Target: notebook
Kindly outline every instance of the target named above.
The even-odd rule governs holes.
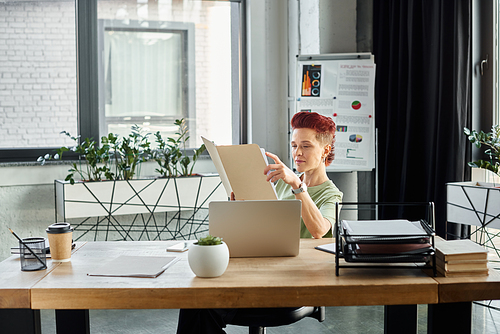
[[[300,237],[301,207],[301,200],[268,200],[266,201],[212,201],[209,205],[209,233],[214,236],[221,237],[228,246],[230,257],[260,257],[295,256],[299,255]]]
[[[122,255],[97,268],[91,270],[87,275],[90,276],[126,277],[155,278],[161,274],[170,266],[177,262],[180,258],[172,257],[148,256],[128,256]]]

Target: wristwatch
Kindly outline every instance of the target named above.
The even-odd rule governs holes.
[[[303,182],[302,181],[299,187],[300,188],[294,189],[291,190],[294,195],[307,191],[307,187],[305,183]]]

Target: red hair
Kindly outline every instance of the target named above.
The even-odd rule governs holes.
[[[307,128],[315,130],[317,132],[316,139],[324,145],[331,144],[331,149],[325,160],[325,165],[329,166],[334,159],[335,154],[334,152],[335,136],[336,126],[333,120],[329,117],[323,116],[315,112],[309,112],[304,111],[296,113],[292,118],[291,123],[292,129]]]

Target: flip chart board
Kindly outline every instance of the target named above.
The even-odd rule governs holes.
[[[295,112],[306,111],[315,112],[332,118],[336,125],[335,161],[328,167],[326,171],[369,171],[375,168],[375,121],[374,98],[375,65],[373,56],[369,53],[356,53],[354,54],[335,54],[303,55],[297,56],[297,76]]]

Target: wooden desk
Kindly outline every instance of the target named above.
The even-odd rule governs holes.
[[[335,276],[334,255],[313,249],[315,245],[333,242],[327,239],[318,240],[304,239],[301,243],[300,253],[298,257],[231,259],[226,273],[219,278],[205,279],[196,277],[189,268],[187,261],[187,253],[166,253],[166,248],[177,241],[135,242],[89,242],[74,253],[71,262],[59,264],[45,271],[32,273],[21,272],[18,258],[12,257],[0,263],[0,308],[57,309],[56,314],[73,310],[78,315],[84,314],[82,322],[88,321],[88,309],[134,309],[278,307],[312,305],[337,306],[360,305],[395,305],[386,307],[386,325],[391,323],[391,316],[396,318],[416,311],[416,304],[434,304],[435,308],[429,313],[437,324],[446,324],[450,321],[440,321],[442,312],[453,308],[447,307],[457,305],[462,311],[471,305],[471,300],[500,299],[500,275],[492,271],[489,277],[475,278],[432,278],[418,270],[390,269],[392,270],[343,268],[339,277]],[[119,278],[86,276],[89,271],[122,254],[133,255],[179,256],[180,260],[157,278]],[[75,322],[68,323],[75,333]],[[429,332],[438,327],[431,324]],[[467,328],[462,327],[459,332],[466,332]],[[401,309],[400,314],[391,311]],[[414,307],[408,312],[407,306]]]
[[[66,323],[57,323],[58,327],[75,330],[75,323],[80,322],[82,327],[88,327],[88,312],[77,310],[100,309],[150,309],[173,308],[227,308],[315,306],[378,305],[412,305],[410,309],[399,306],[393,308],[399,312],[386,312],[386,325],[401,319],[409,313],[416,327],[416,304],[438,303],[438,283],[419,270],[343,269],[341,277],[335,275],[335,257],[331,254],[315,250],[315,246],[331,242],[331,239],[316,240],[305,239],[301,241],[300,255],[296,257],[231,259],[227,271],[220,278],[206,279],[196,277],[189,268],[187,261],[187,253],[166,253],[165,249],[174,242],[98,242],[88,243],[73,255],[70,263],[64,263],[31,289],[32,309],[56,309],[56,318],[71,320]],[[179,261],[156,279],[99,277],[86,276],[89,271],[122,254],[137,255],[169,255],[181,257]],[[400,327],[396,326],[392,332],[399,332]],[[64,314],[59,318],[57,309]]]
[[[452,278],[444,277],[436,277],[435,279],[439,284],[439,303],[448,303],[465,302],[483,300],[491,300],[500,299],[500,273],[496,270],[490,268],[488,276],[474,277],[456,277]]]
[[[439,299],[439,303],[434,305],[429,305],[428,312],[428,333],[437,333],[450,332],[448,333],[466,332],[470,333],[472,325],[471,317],[472,309],[472,301],[491,300],[500,299],[500,273],[496,270],[490,268],[488,276],[474,277],[436,277],[435,279],[439,285],[438,295]]]
[[[25,333],[23,332],[37,333],[41,333],[40,322],[40,315],[39,310],[33,310],[31,307],[31,289],[35,284],[41,280],[52,270],[58,265],[49,260],[47,262],[47,269],[38,271],[26,272],[21,271],[21,268],[19,255],[13,255],[4,261],[0,262],[0,308],[2,312],[0,312],[0,322],[2,331]],[[30,319],[30,321],[24,321],[19,323],[15,323],[10,319]]]
[[[173,242],[89,242],[73,255],[71,262],[62,264],[31,289],[32,309],[116,309],[213,308],[276,307],[288,307],[310,305],[340,306],[349,305],[373,305],[428,304],[438,302],[438,285],[436,281],[418,270],[343,269],[340,277],[335,276],[334,255],[313,249],[317,245],[327,243],[331,240],[320,240],[302,239],[300,254],[296,257],[270,258],[231,258],[227,271],[220,278],[206,279],[196,277],[189,268],[187,261],[187,253],[168,253],[164,250]],[[86,276],[90,270],[121,254],[179,256],[181,260],[156,279],[99,277]]]

